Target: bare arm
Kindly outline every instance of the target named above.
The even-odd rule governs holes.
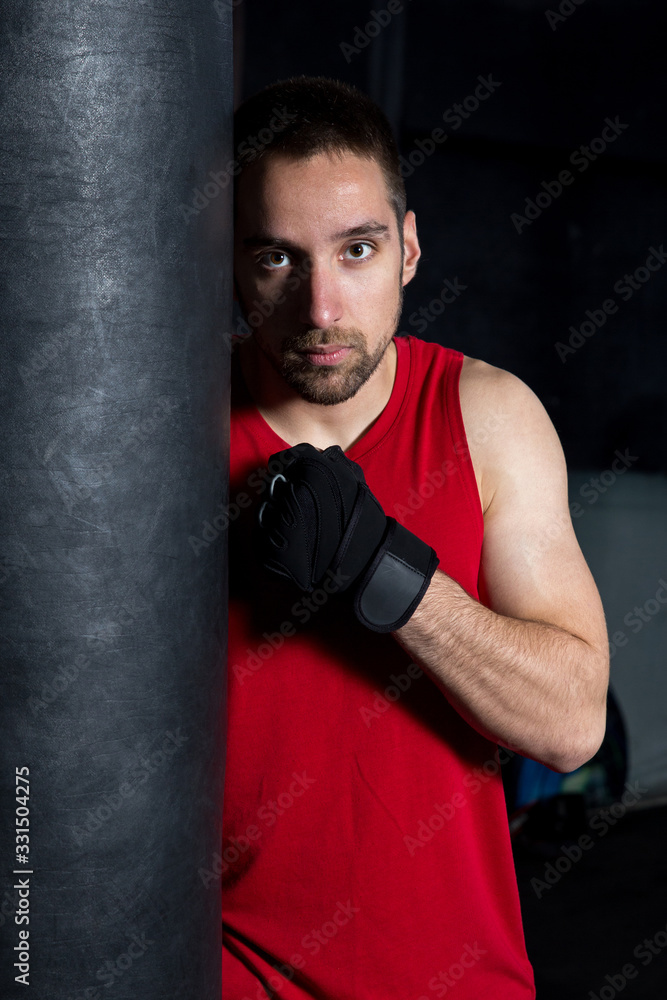
[[[488,737],[560,771],[573,770],[594,755],[604,735],[608,663],[608,646],[603,612],[597,589],[576,541],[569,514],[565,462],[555,429],[535,395],[516,377],[473,359],[466,359],[461,378],[461,405],[484,512],[485,527],[480,585],[481,605],[443,572],[437,571],[426,594],[410,621],[393,635],[436,680],[454,706],[471,725]],[[498,433],[478,434],[492,412],[504,414]]]

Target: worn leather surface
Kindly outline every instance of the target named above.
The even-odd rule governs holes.
[[[2,877],[0,991],[2,997],[26,996],[13,965],[20,926],[14,922],[18,877],[29,878],[30,995],[39,1000],[220,997],[220,894],[199,875],[212,865],[220,836],[223,749],[225,538],[221,535],[199,547],[193,544],[224,499],[228,317],[230,306],[229,227],[231,184],[208,198],[215,207],[215,243],[203,239],[206,208],[188,213],[208,176],[216,141],[231,152],[231,7],[201,2],[5,2],[0,32],[2,185],[0,189],[2,373],[1,392],[2,483],[0,760]],[[15,861],[15,768],[29,767],[29,865]]]

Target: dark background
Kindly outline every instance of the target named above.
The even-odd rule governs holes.
[[[635,458],[632,475],[656,481],[667,473],[666,334],[667,263],[625,301],[614,285],[644,265],[651,250],[667,241],[667,134],[665,129],[667,9],[661,0],[589,0],[549,4],[526,0],[411,0],[375,35],[373,11],[387,11],[386,0],[318,5],[301,0],[287,4],[235,0],[236,103],[275,79],[302,74],[331,76],[355,84],[379,102],[391,120],[405,161],[439,127],[449,135],[406,179],[408,206],[416,212],[423,255],[416,278],[408,285],[400,331],[445,344],[516,373],[537,392],[560,433],[570,470],[608,470],[616,449],[630,448]],[[543,877],[548,858],[516,851],[528,950],[536,972],[539,1000],[662,998],[667,994],[667,947],[644,967],[633,950],[667,927],[664,806],[628,815],[556,884],[538,896],[530,879]],[[511,218],[566,168],[574,181],[519,234]],[[474,92],[479,80],[490,76],[501,84],[457,129],[443,122],[443,114]],[[609,298],[619,309],[562,361],[556,349]],[[600,137],[608,118],[628,126],[583,172],[569,158],[574,151]],[[467,287],[426,329],[414,325],[414,312],[438,298],[447,277]],[[639,974],[621,986],[618,976],[626,963],[633,963]]]
[[[571,468],[606,468],[616,448],[630,444],[641,455],[636,469],[667,471],[665,296],[667,265],[624,301],[613,289],[615,282],[644,265],[650,249],[667,239],[667,137],[665,116],[667,8],[660,0],[590,0],[562,5],[573,13],[560,16],[558,4],[513,0],[411,0],[372,40],[365,28],[387,4],[341,0],[332,6],[247,0],[237,5],[237,102],[275,79],[302,74],[332,76],[357,85],[379,101],[391,120],[405,159],[440,126],[449,136],[406,180],[409,206],[416,212],[423,255],[417,277],[407,287],[402,330],[436,341],[515,372],[537,392],[557,427]],[[520,234],[510,218],[564,169],[570,169],[575,181]],[[555,347],[611,297],[619,308],[581,348],[561,361]],[[408,318],[438,296],[446,278],[458,277],[467,291],[422,333]],[[443,113],[475,92],[478,76],[502,83],[458,129],[443,124]],[[573,151],[601,136],[606,117],[628,126],[584,172],[568,161]],[[546,18],[548,9],[563,19]]]

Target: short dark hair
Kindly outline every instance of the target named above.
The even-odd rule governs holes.
[[[398,149],[388,119],[373,100],[352,85],[333,79],[303,75],[276,82],[244,101],[234,113],[234,148],[240,176],[245,168],[268,155],[281,154],[297,158],[308,158],[322,152],[352,152],[377,162],[382,170],[387,186],[390,201],[395,211],[401,245],[406,204],[405,184],[401,175]]]

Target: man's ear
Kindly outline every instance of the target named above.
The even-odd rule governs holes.
[[[402,279],[403,287],[414,277],[421,254],[416,227],[416,217],[414,212],[410,210],[406,212],[403,229],[404,249],[404,255]]]

